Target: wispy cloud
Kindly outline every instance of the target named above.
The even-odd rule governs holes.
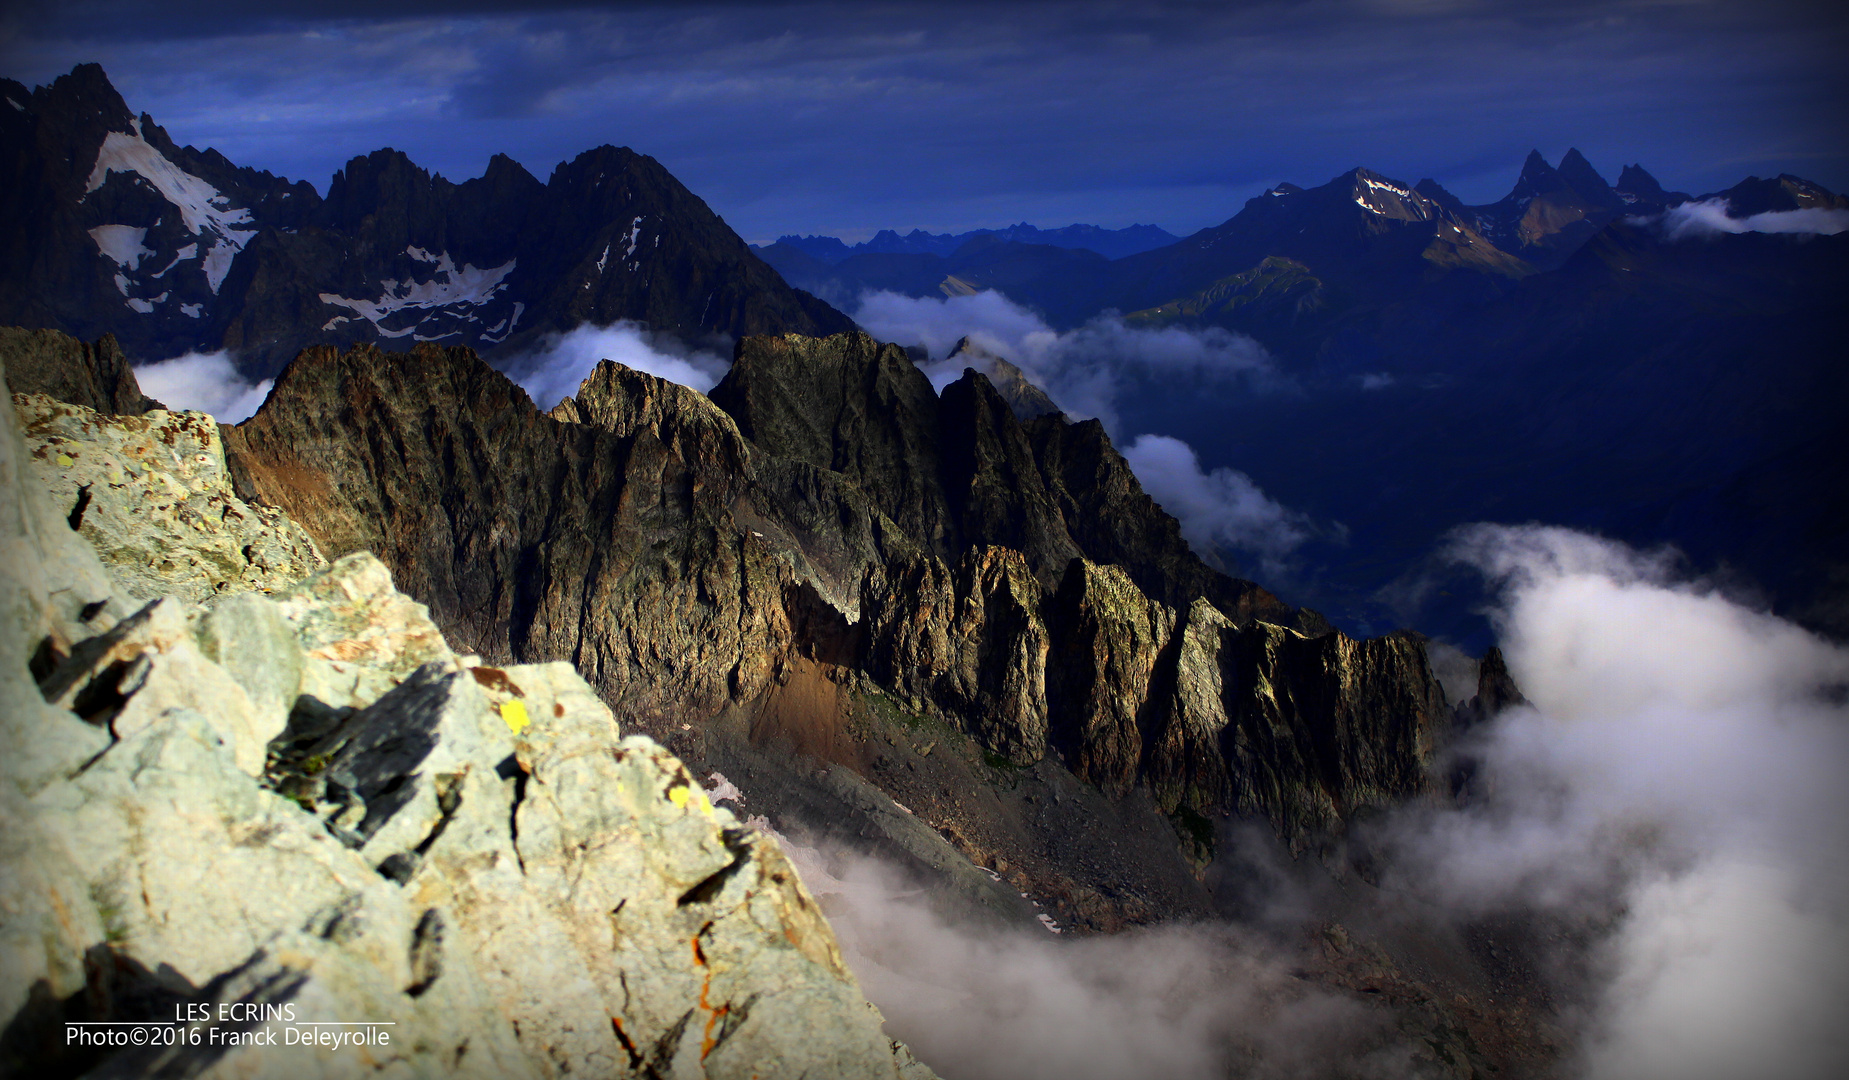
[[[1558,528],[1477,526],[1456,534],[1450,553],[1483,571],[1500,595],[1492,616],[1517,681],[1533,704],[1498,717],[1467,749],[1481,770],[1477,801],[1463,811],[1412,811],[1380,829],[1397,853],[1393,884],[1461,916],[1514,909],[1578,918],[1593,942],[1580,1066],[1593,1078],[1824,1077],[1849,1054],[1849,1039],[1831,1014],[1849,989],[1849,801],[1842,784],[1849,771],[1849,650],[1676,576],[1674,559]]]
[[[253,384],[238,373],[227,351],[208,353],[189,353],[179,357],[134,368],[137,381],[145,394],[176,410],[195,410],[210,413],[221,423],[236,424],[254,414],[269,394],[274,380],[266,379]]]
[[[1317,531],[1307,515],[1287,508],[1265,494],[1247,474],[1225,467],[1203,470],[1196,454],[1185,442],[1173,437],[1143,434],[1122,451],[1146,492],[1179,521],[1184,537],[1197,554],[1209,559],[1222,548],[1256,556],[1267,573],[1283,574],[1282,560]]]
[[[961,338],[1013,363],[1071,417],[1101,419],[1148,493],[1178,520],[1192,549],[1213,563],[1224,550],[1257,557],[1269,573],[1283,574],[1285,556],[1320,530],[1305,516],[1268,497],[1248,475],[1226,466],[1204,469],[1192,448],[1177,438],[1145,432],[1126,442],[1115,404],[1129,382],[1160,385],[1182,378],[1237,383],[1254,392],[1275,392],[1287,386],[1265,349],[1250,337],[1218,328],[1138,327],[1111,312],[1066,332],[1055,331],[1035,313],[992,290],[946,298],[916,298],[885,291],[863,294],[853,317],[879,338],[924,347],[931,358],[921,366],[939,390],[960,376],[967,361],[946,355]]]
[[[1014,1080],[1025,1077],[1096,1080],[1138,1076],[1209,1080],[1231,1075],[1258,1078],[1411,1076],[1417,1050],[1394,1029],[1386,1011],[1303,982],[1294,951],[1227,924],[1146,928],[1117,935],[1084,938],[958,922],[932,909],[926,893],[883,862],[836,848],[818,848],[778,835],[808,888],[822,899],[849,964],[865,992],[887,1018],[887,1028],[940,1074],[970,1080]]]
[[[623,321],[603,327],[585,324],[564,333],[546,335],[532,350],[499,363],[530,395],[541,410],[549,410],[563,398],[574,394],[600,360],[607,359],[705,393],[718,383],[731,363],[716,352],[689,347],[671,335],[653,332],[638,323]]]
[[[1669,240],[1675,240],[1727,234],[1761,233],[1835,235],[1849,229],[1849,209],[1808,208],[1786,211],[1770,211],[1738,218],[1730,216],[1730,204],[1724,197],[1683,203],[1659,215],[1632,219],[1659,228]]]
[[[923,368],[939,389],[960,376],[964,364],[945,355],[963,337],[1016,365],[1066,412],[1076,418],[1100,418],[1115,437],[1122,436],[1115,403],[1128,380],[1185,376],[1240,383],[1257,390],[1273,390],[1287,385],[1264,348],[1252,338],[1219,328],[1143,327],[1131,325],[1112,312],[1065,332],[1056,331],[1035,313],[991,289],[970,295],[944,298],[914,298],[886,291],[864,293],[851,316],[874,336],[906,345],[925,345],[931,359]]]
[[[1354,830],[1349,842],[1373,850],[1379,886],[1337,885],[1313,861],[1290,862],[1238,825],[1221,833],[1230,880],[1241,887],[1238,920],[1082,939],[953,922],[931,909],[920,890],[871,858],[784,841],[810,889],[824,898],[850,964],[896,1034],[947,1076],[1424,1076],[1380,1011],[1296,977],[1314,963],[1290,928],[1318,924],[1333,913],[1406,929],[1424,951],[1488,917],[1534,930],[1531,978],[1556,1004],[1550,1021],[1568,1033],[1562,1072],[1592,1080],[1730,1080],[1741,1075],[1823,1080],[1839,1072],[1849,1041],[1837,1015],[1849,989],[1849,704],[1849,651],[1677,576],[1673,560],[1560,528],[1479,526],[1458,533],[1449,553],[1479,569],[1497,590],[1494,619],[1514,674],[1531,703],[1494,717],[1459,750],[1478,765],[1467,805],[1410,805]]]

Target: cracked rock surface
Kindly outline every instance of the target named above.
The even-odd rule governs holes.
[[[62,493],[37,471],[13,410],[0,413],[0,958],[0,1071],[10,1075],[404,1076],[927,1077],[932,1074],[889,1038],[841,960],[832,931],[776,844],[713,805],[678,760],[646,736],[621,736],[611,712],[568,663],[487,666],[451,650],[423,607],[398,592],[378,559],[357,552],[274,594],[138,596],[147,581],[98,556],[91,534],[72,530]],[[288,1006],[295,1021],[391,1024],[386,1044],[277,1047],[211,1045],[92,1050],[66,1045],[65,1021],[173,1019],[176,1008],[202,1003]],[[187,527],[183,518],[143,516],[123,524],[153,543]],[[206,1025],[259,1032],[264,1022]]]
[[[244,502],[232,490],[217,422],[208,413],[155,410],[138,415],[114,415],[59,401],[43,394],[15,394],[12,398],[25,444],[25,464],[35,480],[50,492],[73,529],[79,531],[130,595],[147,601],[168,594],[198,603],[220,594],[280,590],[327,564],[309,534],[278,509]]]

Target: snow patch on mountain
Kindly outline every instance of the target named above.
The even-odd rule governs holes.
[[[143,314],[150,314],[154,309],[155,305],[166,302],[171,292],[164,292],[159,295],[151,298],[132,298],[125,301],[131,309]]]
[[[179,168],[144,139],[138,118],[131,132],[108,132],[87,182],[86,196],[101,187],[111,173],[137,174],[180,211],[185,228],[205,242],[204,267],[210,289],[216,295],[234,257],[257,231],[253,228],[238,228],[252,223],[250,209],[236,206],[210,183]]]
[[[165,275],[181,262],[197,257],[198,249],[198,244],[189,244],[178,249],[169,264],[158,271],[154,272],[151,276],[157,278]]]
[[[88,230],[90,235],[102,254],[108,257],[121,267],[132,270],[137,268],[143,258],[154,255],[154,251],[144,246],[147,229],[122,225],[102,225]]]
[[[1402,187],[1367,177],[1359,177],[1361,184],[1365,186],[1365,190],[1358,191],[1354,198],[1356,204],[1373,213],[1384,214],[1388,211],[1374,203],[1377,192],[1391,199],[1403,209],[1414,212],[1421,220],[1429,216],[1426,207],[1428,200]]]
[[[515,267],[517,259],[496,267],[479,268],[467,263],[458,268],[448,253],[431,254],[412,246],[406,253],[421,262],[433,262],[436,268],[430,279],[422,282],[387,279],[381,283],[383,291],[377,299],[354,299],[327,292],[317,294],[323,303],[351,310],[359,317],[371,322],[382,337],[395,338],[411,335],[425,320],[406,327],[388,328],[381,323],[392,314],[411,309],[434,310],[456,305],[479,306],[490,303],[505,289],[504,280]],[[325,330],[347,320],[349,316],[338,316],[326,323]],[[415,340],[433,340],[451,335],[446,333],[427,337],[420,335]],[[475,316],[453,312],[468,320]]]

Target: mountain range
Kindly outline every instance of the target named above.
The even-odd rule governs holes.
[[[7,160],[0,321],[114,339],[137,363],[190,351],[228,350],[248,378],[270,377],[308,344],[466,344],[492,359],[516,356],[552,332],[627,319],[718,350],[751,333],[839,334],[868,288],[939,299],[994,289],[1062,330],[1117,310],[1130,328],[1223,328],[1255,338],[1293,393],[1250,394],[1210,378],[1186,392],[1135,368],[1120,372],[1116,408],[1125,433],[1157,432],[1186,438],[1207,465],[1240,468],[1287,505],[1339,526],[1312,535],[1280,586],[1358,633],[1414,622],[1479,649],[1488,642],[1468,587],[1424,589],[1428,556],[1451,526],[1484,519],[1565,521],[1647,546],[1667,542],[1752,584],[1779,610],[1838,633],[1849,627],[1841,500],[1828,494],[1843,463],[1829,434],[1845,387],[1828,343],[1843,331],[1844,237],[1747,231],[1754,214],[1842,212],[1849,200],[1794,176],[1755,179],[1697,198],[1667,189],[1637,164],[1612,185],[1575,149],[1554,165],[1532,153],[1506,198],[1469,207],[1429,178],[1412,185],[1360,167],[1315,188],[1278,184],[1222,224],[1168,244],[1154,227],[979,230],[961,234],[886,231],[853,249],[829,237],[788,237],[755,252],[651,158],[605,146],[559,166],[544,184],[502,155],[479,178],[452,184],[387,149],[349,161],[325,193],[172,142],[150,117],[133,115],[97,65],[83,65],[44,88],[1,85],[0,150]],[[1672,235],[1663,222],[1694,207],[1734,224]]]
[[[1256,393],[1243,381],[1114,365],[1114,407],[1123,433],[1156,432],[1186,439],[1206,465],[1241,469],[1278,500],[1332,526],[1308,538],[1284,590],[1358,632],[1410,623],[1480,649],[1488,642],[1474,586],[1431,560],[1451,528],[1479,520],[1564,522],[1646,547],[1669,544],[1785,614],[1836,634],[1849,632],[1849,513],[1839,480],[1849,465],[1833,433],[1849,389],[1835,344],[1849,327],[1849,237],[1839,231],[1849,199],[1797,177],[1755,178],[1699,198],[1666,190],[1639,165],[1627,166],[1612,186],[1575,150],[1554,166],[1531,153],[1508,197],[1467,207],[1429,178],[1413,185],[1358,168],[1311,189],[1280,183],[1225,222],[1167,246],[1117,259],[1023,244],[970,244],[953,255],[861,255],[818,270],[795,252],[763,249],[788,278],[846,307],[872,288],[939,300],[992,288],[1060,330],[1118,311],[1130,329],[1218,327],[1251,337],[1273,367],[1274,390]],[[1027,374],[1057,381],[1053,368]]]
[[[841,313],[784,283],[711,210],[652,159],[624,148],[599,147],[559,166],[544,184],[507,156],[494,156],[483,176],[456,184],[419,168],[399,151],[383,150],[350,161],[330,180],[324,199],[309,184],[234,165],[216,152],[177,146],[147,115],[134,116],[98,65],[90,64],[33,91],[14,81],[0,82],[0,157],[6,161],[7,196],[0,210],[0,322],[60,329],[87,338],[112,333],[131,356],[146,361],[197,351],[230,350],[247,376],[268,378],[308,344],[433,341],[512,351],[549,332],[631,318],[691,340],[773,331],[833,334],[853,326]]]
[[[62,1018],[113,1016],[266,973],[269,919],[299,954],[442,1037],[412,1052],[460,1063],[478,1024],[477,1069],[539,1061],[642,1075],[749,1075],[755,1056],[853,1054],[881,1075],[925,1075],[869,1018],[820,913],[764,830],[878,858],[923,884],[940,910],[984,926],[1093,933],[1240,915],[1255,850],[1315,873],[1332,894],[1292,980],[1340,998],[1432,1076],[1547,1075],[1562,1055],[1544,928],[1500,913],[1463,919],[1443,941],[1380,919],[1363,823],[1395,809],[1470,802],[1470,731],[1522,695],[1494,648],[1450,664],[1379,601],[1455,523],[1536,518],[1685,546],[1816,626],[1849,626],[1840,419],[1849,236],[1756,232],[1754,215],[1849,209],[1843,198],[1788,176],[1692,201],[1632,165],[1612,187],[1575,151],[1554,167],[1533,154],[1510,197],[1482,207],[1359,168],[1317,187],[1275,186],[1221,225],[1160,246],[1087,228],[878,237],[858,252],[808,236],[754,251],[651,158],[604,146],[538,180],[505,156],[456,185],[385,149],[347,163],[325,193],[175,143],[88,64],[42,89],[0,83],[3,169],[0,373],[16,396],[0,437],[12,558],[5,679],[32,707],[6,717],[8,782],[50,792],[42,820],[97,859],[35,854],[76,919],[34,908],[45,987],[16,993],[0,1060],[87,1068],[52,1045]],[[1125,432],[1167,431],[1339,529],[1311,540],[1270,589],[1189,545],[1100,422],[1060,411],[1058,371],[965,337],[961,376],[937,387],[907,342],[881,342],[793,280],[846,304],[868,285],[942,299],[993,288],[1063,330],[1100,317],[1137,330],[1250,335],[1277,386],[1122,368],[1115,403]],[[708,394],[605,360],[549,410],[493,365],[557,331],[627,319],[695,341],[729,338],[730,367]],[[249,952],[189,956],[211,921],[170,911],[202,857],[275,877],[290,851],[312,851],[315,878],[359,883],[247,916]],[[273,388],[254,416],[233,426],[162,408],[137,385],[130,361],[222,348]],[[186,819],[190,847],[124,856],[157,782]],[[1671,226],[1692,203],[1722,218],[1694,237]],[[1453,634],[1464,592],[1420,627]],[[553,956],[571,961],[570,988],[547,985]],[[805,1015],[836,1035],[797,1039]]]
[[[1094,251],[1111,259],[1169,245],[1179,238],[1156,226],[1139,224],[1113,230],[1081,223],[1054,229],[1041,229],[1024,222],[1001,229],[980,229],[959,233],[934,234],[916,228],[903,236],[891,229],[880,230],[872,239],[849,246],[836,237],[813,235],[784,235],[767,247],[799,252],[830,266],[862,254],[923,254],[949,256],[976,239]],[[767,250],[754,245],[753,250]]]

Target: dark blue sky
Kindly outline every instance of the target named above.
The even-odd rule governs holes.
[[[0,28],[0,72],[35,85],[88,60],[102,63],[133,109],[149,111],[175,138],[326,189],[329,175],[350,157],[390,144],[453,180],[479,175],[492,152],[507,152],[543,179],[557,162],[606,141],[655,156],[753,242],[796,231],[861,238],[882,227],[960,230],[1025,220],[1041,225],[1153,223],[1182,234],[1226,219],[1249,197],[1280,180],[1312,185],[1360,163],[1409,182],[1432,175],[1470,202],[1504,195],[1531,146],[1553,159],[1577,145],[1611,181],[1624,163],[1641,162],[1671,189],[1714,191],[1747,176],[1794,172],[1839,190],[1849,187],[1849,145],[1844,129],[1847,5],[1646,0],[1624,3],[1520,3],[1467,0],[1313,0],[1271,3],[845,4],[248,3],[84,1],[8,6]]]

